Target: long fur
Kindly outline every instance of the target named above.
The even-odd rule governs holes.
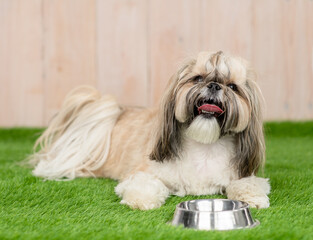
[[[198,142],[205,144],[210,144],[215,142],[219,139],[220,135],[220,128],[216,119],[214,118],[209,120],[205,119],[200,116],[195,119],[194,120],[186,130],[186,136],[193,139],[197,139]]]
[[[264,166],[265,158],[265,148],[263,128],[263,115],[262,111],[263,105],[263,98],[259,88],[253,81],[248,81],[247,86],[250,90],[249,102],[251,110],[250,116],[250,120],[246,129],[241,132],[237,134],[236,138],[237,144],[236,160],[233,164],[238,167],[239,177],[241,178],[253,175],[257,173],[260,168]]]
[[[36,166],[33,172],[34,176],[39,176],[48,179],[60,179],[64,178],[73,179],[76,177],[83,177],[91,175],[103,165],[107,158],[109,152],[111,132],[121,111],[119,107],[112,97],[106,96],[101,96],[95,89],[88,87],[82,87],[73,90],[67,97],[60,111],[52,120],[49,126],[36,143],[34,147],[40,146],[41,150],[32,156],[31,163]]]
[[[181,124],[176,120],[175,115],[175,104],[176,100],[174,92],[174,87],[176,75],[171,79],[167,88],[168,89],[165,94],[161,102],[161,109],[164,109],[158,120],[159,128],[156,133],[156,140],[154,144],[154,147],[149,157],[151,160],[155,160],[161,162],[164,160],[168,160],[179,156],[179,152],[181,144]]]
[[[151,160],[155,160],[159,162],[164,162],[162,161],[172,159],[175,157],[179,157],[179,153],[181,146],[181,134],[182,124],[177,120],[177,116],[175,116],[176,108],[179,108],[176,104],[177,98],[177,94],[179,87],[177,85],[177,81],[180,75],[193,64],[194,64],[194,60],[192,60],[183,65],[171,78],[166,88],[167,89],[162,99],[160,104],[160,108],[162,113],[158,119],[158,124],[159,126],[156,132],[156,138],[153,149],[149,156]]]

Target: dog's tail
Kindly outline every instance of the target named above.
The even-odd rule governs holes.
[[[121,109],[113,98],[109,96],[101,96],[99,92],[93,88],[89,87],[79,87],[69,93],[60,111],[52,120],[48,127],[36,142],[34,149],[41,149],[29,157],[29,163],[36,167],[32,174],[51,180],[59,180],[63,178],[72,179],[76,177],[85,177],[90,176],[103,165],[107,158],[109,151],[111,133],[117,119],[121,112]]]

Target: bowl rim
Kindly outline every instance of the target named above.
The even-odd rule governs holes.
[[[218,199],[197,199],[186,201],[181,202],[176,205],[176,210],[179,210],[187,212],[191,212],[208,213],[213,213],[228,212],[232,212],[241,211],[245,209],[249,209],[249,204],[245,202],[237,200],[225,199],[220,199],[216,198]],[[193,201],[204,201],[202,200],[207,200],[211,201],[213,200],[217,200],[225,202],[230,201],[235,202],[239,202],[243,204],[240,208],[231,210],[221,210],[217,211],[199,210],[192,210],[181,207],[178,205],[185,203]]]

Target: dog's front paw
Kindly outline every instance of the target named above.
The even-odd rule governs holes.
[[[246,196],[238,196],[236,200],[242,201],[248,203],[250,207],[255,208],[268,208],[270,206],[269,199],[266,195],[264,196],[256,196],[252,197]],[[232,197],[231,199],[233,199]]]
[[[157,208],[161,206],[165,201],[169,194],[169,191],[161,181],[147,173],[140,172],[125,180],[116,186],[115,191],[118,196],[122,197],[121,204],[125,204],[129,206],[134,209],[147,210]]]
[[[232,181],[226,189],[227,196],[229,199],[242,201],[248,203],[250,207],[255,208],[268,208],[270,205],[269,199],[267,195],[270,191],[270,186],[267,179],[252,176]]]
[[[133,209],[147,210],[156,209],[154,208],[159,208],[163,203],[160,201],[155,200],[155,199],[151,201],[152,200],[144,199],[124,199],[119,203],[127,205]]]

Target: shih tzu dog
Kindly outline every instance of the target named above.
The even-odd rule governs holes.
[[[120,182],[114,190],[122,198],[121,203],[131,207],[146,210],[160,207],[171,194],[181,196],[188,195],[225,194],[230,199],[247,202],[251,207],[264,208],[269,207],[269,198],[270,186],[267,179],[256,177],[257,170],[262,167],[265,157],[265,149],[262,122],[262,96],[259,88],[255,82],[255,74],[245,60],[219,52],[215,53],[201,52],[197,57],[184,64],[170,80],[160,105],[157,109],[134,108],[120,106],[111,96],[101,96],[98,91],[88,87],[82,87],[72,91],[67,97],[60,111],[52,120],[49,126],[37,141],[35,148],[40,147],[39,151],[31,156],[31,162],[35,167],[32,174],[51,180],[73,179],[77,177],[99,177],[116,179]]]

